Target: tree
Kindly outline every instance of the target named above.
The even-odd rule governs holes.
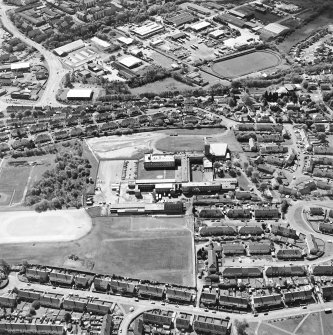
[[[2,271],[3,272],[7,275],[10,273],[11,268],[9,264],[3,259],[0,259],[0,268]]]
[[[268,187],[267,183],[264,182],[260,184],[258,188],[261,192],[264,192]]]
[[[282,213],[286,213],[288,209],[289,205],[287,201],[284,199],[283,201],[282,199],[281,206],[281,211]]]
[[[235,326],[237,333],[237,335],[247,335],[247,331],[246,330],[249,326],[248,322],[246,320],[240,321],[239,320],[235,320]]]
[[[31,307],[35,309],[36,310],[38,310],[40,307],[40,302],[36,300],[32,302]]]
[[[319,139],[321,143],[325,143],[326,141],[327,136],[326,135],[324,132],[321,132],[317,134],[318,141]]]

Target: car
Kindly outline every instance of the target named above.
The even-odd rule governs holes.
[[[152,300],[151,304],[155,304],[154,300],[153,302]]]

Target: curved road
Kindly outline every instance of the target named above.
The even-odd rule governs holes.
[[[9,18],[7,11],[14,8],[13,6],[9,6],[4,4],[3,0],[0,0],[0,18],[3,24],[10,33],[15,37],[19,38],[28,45],[38,50],[44,57],[48,67],[49,73],[49,77],[45,87],[44,93],[36,105],[44,106],[48,105],[55,106],[62,106],[56,99],[56,95],[57,91],[60,86],[61,81],[64,75],[69,71],[65,69],[59,59],[51,52],[47,50],[39,44],[33,41],[20,32],[18,29]]]

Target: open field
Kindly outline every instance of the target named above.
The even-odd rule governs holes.
[[[9,212],[4,212],[0,213],[0,244],[9,243],[47,242],[52,241],[69,241],[78,239],[87,234],[91,228],[91,219],[87,213],[83,210],[71,210],[69,211],[53,211],[42,213],[38,213],[31,211]]]
[[[186,84],[178,81],[172,78],[166,78],[166,79],[159,81],[158,81],[141,86],[140,87],[132,88],[130,90],[132,94],[139,94],[143,93],[152,92],[157,94],[162,92],[171,91],[180,91],[193,88],[193,87]]]
[[[3,258],[12,263],[20,262],[26,259],[30,262],[58,266],[68,265],[68,257],[73,254],[77,255],[84,262],[70,266],[82,269],[91,270],[102,273],[112,273],[155,280],[168,281],[179,284],[194,285],[192,253],[192,238],[191,233],[186,227],[186,220],[181,218],[126,217],[100,217],[93,219],[92,228],[88,234],[75,241],[41,243],[43,242],[1,244],[1,254]],[[89,264],[89,267],[82,264]],[[59,212],[50,212],[54,214]]]
[[[11,203],[19,203],[23,201],[24,192],[27,185],[28,180],[32,167],[28,165],[20,166],[10,166],[6,162],[2,168],[0,174],[0,206],[7,206]]]
[[[211,66],[211,70],[215,73],[222,76],[226,78],[233,78],[256,72],[260,71],[277,66],[280,62],[279,56],[272,52],[262,51],[257,51],[252,53],[229,59],[215,63]]]
[[[139,133],[137,134],[121,136],[109,136],[101,138],[92,138],[87,140],[87,144],[94,152],[99,158],[104,159],[138,159],[143,157],[144,153],[149,152],[151,146],[151,142],[159,136],[163,136],[164,135],[153,133]]]
[[[156,149],[167,152],[201,151],[203,151],[204,147],[204,138],[205,137],[201,136],[179,135],[181,136],[171,136],[163,138],[157,141],[155,145]]]

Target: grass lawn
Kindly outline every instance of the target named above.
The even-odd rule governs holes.
[[[1,170],[0,177],[0,196],[1,194],[0,202],[0,206],[7,206],[11,203],[20,203],[23,199],[24,193],[30,173],[32,167],[28,165],[14,166],[9,165],[7,160]]]
[[[322,312],[320,313],[322,320],[323,324],[324,334],[321,335],[330,335],[332,334],[333,324],[333,318],[331,313],[329,314],[324,313],[326,312]],[[320,335],[319,333],[318,335]]]
[[[299,316],[294,316],[281,320],[283,321],[278,320],[278,321],[273,320],[270,322],[269,323],[284,330],[292,332],[296,329],[298,325],[303,319],[305,315],[297,315]]]
[[[186,227],[184,218],[122,217],[99,217],[93,219],[93,227],[90,233],[78,240],[67,242],[9,244],[1,245],[2,257],[12,264],[26,260],[32,263],[47,264],[55,266],[62,266],[68,263],[68,257],[73,253],[84,261],[77,264],[77,268],[108,274],[121,274],[126,276],[156,280],[194,286],[192,250],[192,234]],[[83,265],[89,263],[89,267]]]
[[[284,330],[276,328],[264,323],[262,323],[259,327],[257,334],[260,335],[286,335],[290,334],[289,332],[285,332]]]
[[[166,79],[147,84],[143,86],[132,88],[130,90],[132,94],[138,94],[150,92],[156,93],[156,94],[167,91],[180,91],[189,89],[193,89],[194,87],[187,85],[172,78],[166,78]]]
[[[212,71],[226,78],[234,78],[266,69],[276,66],[281,62],[279,56],[274,53],[262,51],[257,51],[252,53],[247,54],[237,57],[218,62],[213,64],[211,68]]]
[[[192,136],[171,136],[169,137],[163,138],[157,141],[155,145],[156,149],[167,152],[172,152],[172,153],[176,152],[193,151],[202,151],[204,148],[204,138],[199,136],[194,137]]]
[[[90,175],[94,182],[94,183],[87,186],[87,193],[94,193],[94,192],[96,185],[97,176],[99,167],[99,162],[93,154],[89,148],[85,141],[82,142],[83,153],[83,157],[89,160],[89,161],[91,165]]]
[[[319,335],[323,332],[321,332],[321,328],[320,313],[313,313],[309,315],[308,315],[305,320],[300,327],[296,332],[297,335]]]

